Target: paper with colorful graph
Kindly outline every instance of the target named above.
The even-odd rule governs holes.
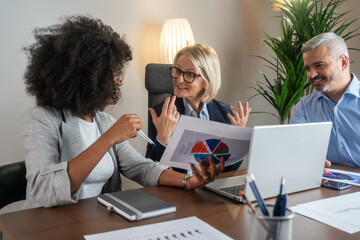
[[[359,173],[341,170],[333,169],[328,169],[328,173],[324,173],[323,175],[323,179],[326,179],[344,183],[360,186],[360,175]]]
[[[209,166],[209,159],[213,159],[216,164],[219,163],[221,158],[225,161],[225,166],[227,166],[239,163],[241,169],[246,167],[246,157],[249,151],[251,133],[251,129],[210,121],[200,119],[186,116],[181,116],[176,128],[166,149],[159,163],[169,166],[190,170],[190,163],[197,165],[200,160]]]

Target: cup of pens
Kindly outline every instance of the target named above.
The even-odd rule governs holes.
[[[269,211],[269,216],[263,215],[258,204],[254,207],[257,214],[255,215],[250,208],[249,213],[251,217],[250,228],[250,235],[251,239],[258,240],[266,239],[279,240],[287,240],[292,238],[292,220],[295,215],[293,211],[287,208],[286,208],[284,216],[272,216],[274,205],[267,204],[266,206]]]
[[[250,187],[253,192],[258,204],[254,208],[246,197],[243,191],[240,192],[249,207],[249,213],[251,217],[250,232],[251,239],[262,240],[262,239],[271,240],[286,240],[291,239],[292,235],[292,220],[295,215],[294,212],[286,207],[287,199],[287,194],[283,192],[285,182],[285,178],[281,179],[279,195],[277,196],[276,201],[274,205],[270,204],[265,204],[260,192],[256,185],[254,176],[250,173],[246,178],[248,183]]]

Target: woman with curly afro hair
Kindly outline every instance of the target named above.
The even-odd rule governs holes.
[[[37,106],[27,111],[24,115],[22,124],[26,157],[25,161],[27,170],[27,194],[24,208],[45,207],[75,203],[80,199],[97,196],[102,193],[122,190],[120,173],[145,187],[158,184],[190,188],[196,188],[214,180],[223,169],[223,162],[217,167],[213,161],[209,168],[201,164],[199,171],[192,165],[194,176],[183,175],[142,156],[131,146],[127,140],[136,136],[142,125],[141,120],[136,114],[126,114],[117,120],[102,111],[108,105],[117,103],[120,97],[120,88],[123,84],[122,78],[125,66],[132,58],[132,52],[125,40],[100,20],[85,16],[72,16],[63,19],[61,23],[45,28],[35,29],[35,43],[26,48],[29,62],[25,74],[25,82],[28,93],[35,96]]]

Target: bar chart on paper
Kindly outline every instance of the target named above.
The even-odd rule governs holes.
[[[205,240],[220,239],[227,240],[231,238],[196,217],[190,217],[186,218],[153,224],[130,228],[126,229],[103,233],[84,236],[86,240],[116,240],[120,239],[127,240],[196,240]]]

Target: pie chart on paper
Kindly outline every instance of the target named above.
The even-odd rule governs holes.
[[[221,139],[206,139],[208,140],[203,140],[196,143],[193,147],[191,151],[192,155],[193,154],[196,161],[199,162],[199,160],[204,160],[204,162],[203,162],[205,166],[209,166],[210,165],[208,157],[210,156],[210,158],[214,160],[215,164],[218,164],[220,161],[221,156],[225,162],[231,156],[228,145],[221,141]]]

